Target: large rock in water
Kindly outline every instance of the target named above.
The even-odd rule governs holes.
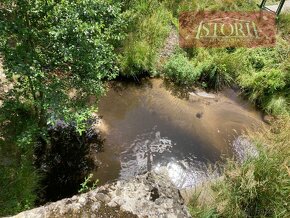
[[[173,186],[166,175],[153,173],[148,173],[139,176],[129,181],[120,181],[100,187],[87,193],[58,201],[44,206],[20,213],[13,217],[22,218],[36,218],[65,217],[122,217],[126,218],[135,217],[178,217],[176,218],[190,217],[178,190]]]

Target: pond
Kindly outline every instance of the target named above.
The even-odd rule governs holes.
[[[150,170],[165,170],[174,184],[179,188],[189,187],[205,179],[212,174],[208,166],[223,161],[223,157],[230,157],[234,156],[233,142],[246,131],[251,131],[259,128],[262,124],[261,114],[254,109],[248,102],[242,100],[234,90],[228,89],[215,95],[202,92],[183,93],[162,79],[145,79],[138,85],[131,83],[120,83],[116,82],[99,102],[99,114],[102,118],[101,130],[104,138],[104,151],[96,154],[100,165],[94,173],[94,177],[98,178],[101,184],[118,179],[127,179]]]

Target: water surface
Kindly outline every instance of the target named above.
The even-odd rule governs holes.
[[[104,152],[99,153],[97,157],[100,162],[100,166],[95,174],[102,184],[119,178],[126,179],[150,170],[166,170],[174,184],[180,188],[191,186],[202,180],[208,176],[208,165],[220,161],[222,156],[232,156],[233,152],[232,145],[233,141],[246,130],[254,129],[261,125],[261,115],[257,112],[246,102],[240,99],[234,91],[229,89],[217,95],[214,99],[204,98],[183,98],[177,97],[176,92],[160,79],[144,80],[141,85],[129,84],[120,84],[109,90],[106,96],[102,98],[99,104],[99,113],[103,119],[102,130],[105,138],[104,147]]]

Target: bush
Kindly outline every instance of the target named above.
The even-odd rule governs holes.
[[[267,103],[264,108],[266,112],[271,113],[275,115],[286,115],[288,113],[287,109],[289,105],[288,106],[287,99],[285,97],[281,96],[276,96],[274,95]]]
[[[195,70],[195,65],[191,62],[188,59],[184,54],[177,54],[173,56],[167,61],[167,62],[164,67],[165,76],[173,80],[178,84],[191,85],[196,82],[199,78],[200,75],[198,71]]]
[[[135,77],[143,72],[149,72],[152,68],[153,70],[153,64],[155,59],[155,55],[153,54],[149,44],[145,41],[133,42],[133,40],[130,40],[125,48],[124,52],[122,56],[120,56],[119,61],[121,70],[121,74],[130,77]]]
[[[1,166],[0,169],[1,178],[0,183],[1,188],[0,191],[0,216],[10,215],[15,214],[23,210],[27,210],[32,208],[37,198],[36,191],[38,186],[39,176],[36,171],[31,160],[33,155],[23,155],[20,159],[18,164],[8,165],[10,166]]]
[[[192,84],[197,82],[201,82],[204,87],[217,91],[225,87],[229,86],[233,84],[235,78],[239,71],[247,72],[248,68],[243,57],[243,53],[239,52],[228,53],[223,49],[214,49],[210,50],[204,49],[192,49],[194,50],[189,50],[192,60],[189,60],[182,52],[175,55],[170,58],[167,62],[164,67],[164,72],[166,76],[174,80],[179,84]]]

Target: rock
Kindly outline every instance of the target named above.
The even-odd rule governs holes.
[[[102,193],[98,193],[96,196],[96,197],[98,200],[106,203],[110,202],[110,197]]]
[[[201,91],[203,92],[197,92],[196,95],[200,97],[212,99],[215,99],[217,97],[213,94],[212,94],[205,92]]]
[[[201,119],[203,115],[203,112],[198,112],[197,114],[196,112],[196,117],[199,119]]]
[[[112,202],[112,201],[108,203],[108,206],[113,207],[117,207],[119,205],[115,202]]]
[[[199,99],[198,94],[197,96],[194,92],[190,92],[188,93],[189,95],[189,101],[193,101],[193,102],[198,100]]]
[[[115,217],[121,214],[125,214],[125,217],[179,217],[190,217],[178,190],[173,186],[166,174],[158,173],[146,173],[146,174],[138,176],[128,181],[123,181],[103,186],[84,194],[65,199],[31,210],[23,212],[13,217],[27,218],[54,217]]]
[[[267,115],[264,115],[262,119],[263,119],[264,122],[270,125],[272,122],[273,124],[274,119],[275,120],[274,116],[269,115],[265,114]]]
[[[190,92],[188,93],[189,97],[189,101],[193,101],[191,102],[202,100],[217,100],[217,96],[213,94],[202,91],[198,91],[194,92]],[[209,102],[208,103],[209,105]]]
[[[98,211],[101,206],[102,205],[98,202],[96,202],[92,204],[91,207],[91,211],[93,212]]]
[[[86,204],[86,198],[83,196],[81,196],[78,200],[78,202],[82,205]]]
[[[256,147],[251,141],[250,139],[244,136],[239,136],[234,140],[232,145],[235,157],[238,162],[241,163],[245,162],[248,158],[255,157],[256,157],[260,154],[259,153]]]

